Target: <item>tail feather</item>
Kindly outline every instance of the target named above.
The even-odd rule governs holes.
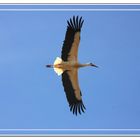
[[[54,65],[59,64],[62,62],[62,59],[58,57],[57,57],[54,62]]]
[[[54,67],[54,70],[57,74],[59,76],[64,72],[63,69],[59,68],[56,68]],[[62,63],[63,60],[61,58],[57,57],[54,62],[54,65],[56,65]]]

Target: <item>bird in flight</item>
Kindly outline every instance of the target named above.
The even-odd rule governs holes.
[[[80,19],[77,15],[77,17],[73,16],[68,22],[67,20],[67,29],[64,42],[63,43],[61,55],[61,58],[57,57],[53,65],[46,65],[46,67],[50,68],[54,68],[54,70],[58,75],[62,75],[62,81],[67,100],[69,104],[70,110],[71,111],[76,115],[79,113],[80,114],[85,111],[86,108],[85,107],[82,100],[82,94],[79,86],[78,77],[78,69],[82,67],[89,66],[97,67],[95,64],[91,63],[82,64],[78,62],[78,51],[80,40],[80,34],[82,26],[84,21],[81,16]]]

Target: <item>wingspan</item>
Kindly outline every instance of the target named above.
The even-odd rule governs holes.
[[[62,57],[63,61],[77,61],[78,49],[79,44],[80,40],[80,34],[81,30],[84,20],[83,21],[81,16],[79,20],[79,18],[77,15],[76,19],[74,15],[72,20],[71,17],[69,21],[67,21],[67,25],[68,24],[66,33],[65,38],[63,45],[61,55],[61,59]]]
[[[74,70],[66,71],[62,74],[62,80],[63,84],[67,99],[68,102],[70,107],[70,111],[72,111],[74,115],[75,113],[77,116],[78,111],[80,115],[82,110],[83,113],[85,109],[86,109],[84,105],[81,97],[82,95],[79,87],[78,78],[78,69],[72,69]]]

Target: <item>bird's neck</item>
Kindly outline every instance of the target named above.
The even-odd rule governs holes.
[[[83,67],[90,66],[90,63],[87,63],[83,64],[79,64],[79,67]]]

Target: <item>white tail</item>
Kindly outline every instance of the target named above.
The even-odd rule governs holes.
[[[59,68],[56,68],[54,67],[54,70],[57,74],[59,76],[64,72],[63,69]],[[61,58],[57,57],[54,62],[54,65],[56,65],[62,63],[63,60]]]
[[[54,62],[54,65],[59,64],[62,62],[62,59],[58,57],[57,57]]]

